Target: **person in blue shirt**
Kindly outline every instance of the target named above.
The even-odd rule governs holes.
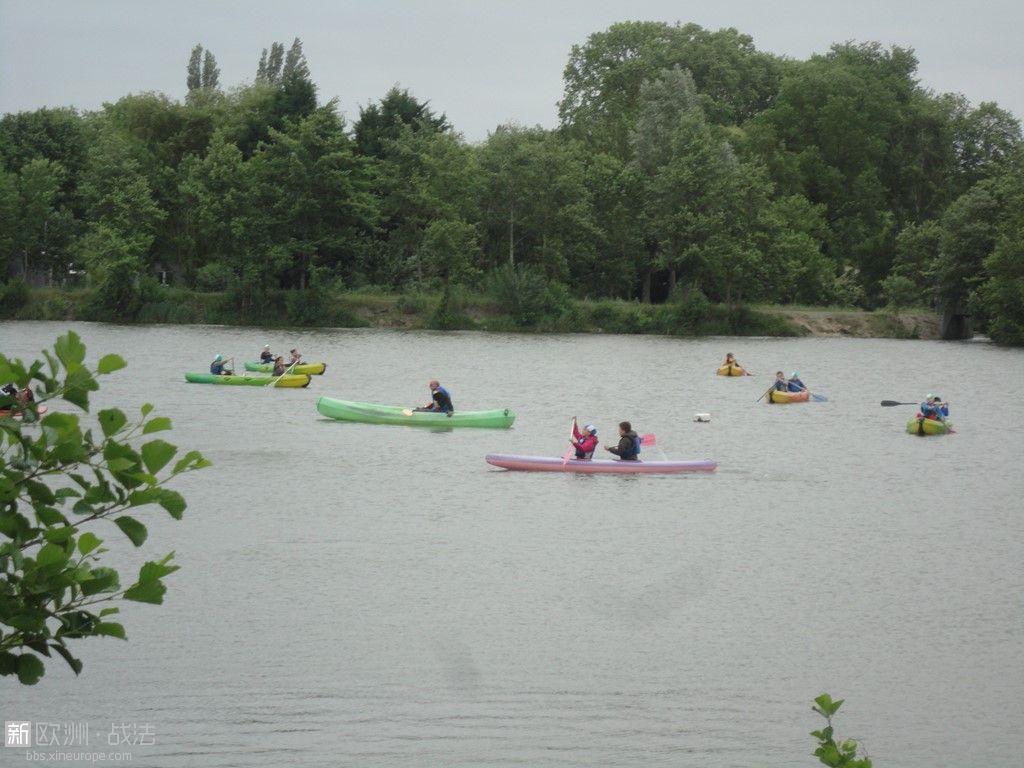
[[[233,358],[225,360],[221,354],[217,354],[210,366],[210,373],[213,375],[232,375],[233,371],[227,367],[229,362],[233,361]]]
[[[425,406],[416,410],[425,411],[432,411],[444,413],[451,417],[454,412],[454,407],[450,393],[435,380],[429,381],[429,387],[432,393],[432,401]]]
[[[784,375],[783,371],[777,371],[775,380],[772,388],[776,391],[787,391],[787,382]]]
[[[261,363],[267,364],[275,362],[275,357],[271,351],[270,345],[266,345],[261,353],[260,358]]]
[[[943,402],[940,396],[928,394],[925,400],[920,407],[920,413],[925,418],[933,420],[944,421],[949,415],[949,406],[948,402]]]
[[[789,392],[798,392],[805,391],[806,387],[800,379],[798,372],[793,372],[790,377],[787,384]]]

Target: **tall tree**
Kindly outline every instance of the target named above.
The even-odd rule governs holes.
[[[201,77],[201,88],[208,90],[216,90],[219,86],[220,69],[217,65],[216,60],[213,54],[210,50],[206,50],[204,54]]]
[[[196,91],[202,87],[202,68],[203,48],[201,44],[196,44],[191,52],[187,66],[187,72],[186,85],[189,92]]]
[[[451,129],[445,114],[437,115],[429,108],[429,101],[420,102],[406,89],[400,89],[396,86],[391,88],[379,102],[360,109],[360,116],[354,127],[354,134],[357,150],[362,154],[382,158],[384,154],[384,147],[387,142],[397,139],[407,125],[414,132],[422,130],[433,132],[442,132]]]

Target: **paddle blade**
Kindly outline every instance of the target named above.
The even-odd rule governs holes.
[[[407,408],[402,411],[403,415],[407,416],[412,416],[413,414],[413,410]]]
[[[828,398],[823,395],[815,393],[811,393],[811,397],[818,402],[827,402]]]
[[[657,444],[655,434],[651,433],[641,435],[640,440],[642,446],[653,446]]]
[[[901,402],[889,400],[884,400],[879,403],[883,407],[889,407],[903,405],[915,405],[918,403]]]

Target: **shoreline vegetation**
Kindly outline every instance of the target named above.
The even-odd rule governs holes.
[[[234,326],[348,328],[370,327],[403,330],[473,330],[490,332],[561,333],[569,332],[664,335],[685,337],[732,336],[893,338],[931,340],[940,338],[940,317],[924,307],[896,312],[888,310],[868,311],[850,307],[818,307],[794,305],[748,305],[731,307],[712,303],[698,293],[690,298],[658,304],[612,299],[566,299],[559,307],[540,307],[530,312],[483,293],[462,290],[447,294],[440,290],[397,293],[381,289],[324,291],[313,308],[306,305],[307,291],[270,291],[256,309],[239,314],[230,293],[208,293],[153,285],[148,291],[132,324],[214,324]],[[26,288],[16,306],[9,301],[0,302],[0,319],[19,321],[79,321],[124,322],[98,307],[93,289]]]
[[[1019,118],[992,102],[972,103],[963,94],[934,92],[920,84],[913,49],[849,41],[797,61],[761,49],[737,29],[707,30],[695,24],[626,21],[595,32],[568,50],[557,127],[499,124],[481,141],[468,141],[429,97],[395,86],[347,119],[334,100],[322,101],[300,40],[274,43],[253,61],[255,81],[222,86],[214,53],[197,44],[188,59],[184,99],[157,93],[130,93],[94,111],[46,108],[0,116],[0,316],[145,323],[188,322],[321,327],[371,325],[448,330],[592,331],[686,335],[845,335],[910,337],[964,339],[980,331],[999,344],[1024,346],[1024,136]]]

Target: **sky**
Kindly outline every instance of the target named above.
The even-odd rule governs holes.
[[[196,42],[215,53],[224,87],[252,81],[262,48],[300,37],[322,103],[334,97],[350,122],[358,118],[359,108],[379,99],[396,83],[444,114],[469,141],[479,141],[502,122],[555,127],[565,65],[571,46],[621,20],[692,21],[712,30],[730,26],[752,36],[758,49],[802,59],[842,41],[873,41],[915,49],[921,84],[938,92],[962,92],[971,102],[992,101],[1024,118],[1024,49],[1018,36],[1024,24],[1024,3],[1014,0],[858,0],[704,0],[516,0],[358,0],[0,0],[0,114],[62,105],[91,110],[129,93],[156,91],[180,100],[185,94],[185,65]]]

